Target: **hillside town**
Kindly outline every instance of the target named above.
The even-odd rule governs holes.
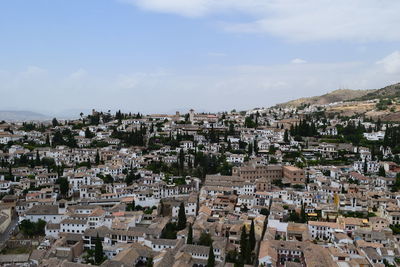
[[[92,111],[73,120],[54,119],[49,121],[0,122],[0,266],[41,266],[80,267],[89,266],[220,267],[262,266],[275,267],[334,267],[400,266],[400,125],[361,115],[346,116],[327,111],[332,105],[315,104],[296,107],[282,106],[216,113],[200,113],[190,109],[187,113],[163,114],[150,114]]]

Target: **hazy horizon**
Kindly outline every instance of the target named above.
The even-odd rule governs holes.
[[[265,107],[297,98],[319,95],[338,89],[376,89],[399,81],[400,67],[400,32],[395,30],[400,27],[400,2],[369,0],[344,1],[318,0],[297,1],[293,0],[251,0],[247,1],[231,0],[212,1],[204,0],[104,0],[33,1],[7,0],[1,2],[0,32],[2,37],[0,44],[0,93],[6,101],[2,101],[1,110],[26,110],[53,116],[91,110],[118,110],[148,113],[170,112],[192,108],[196,110],[213,112]]]

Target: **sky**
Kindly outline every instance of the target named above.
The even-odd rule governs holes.
[[[240,110],[269,106],[301,97],[320,95],[336,89],[375,89],[400,81],[400,0],[209,0],[0,0],[0,110],[25,110],[60,116],[78,116],[81,111],[86,113],[92,109],[149,113],[172,113],[177,110],[219,111]]]

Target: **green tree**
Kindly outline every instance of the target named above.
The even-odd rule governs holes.
[[[95,256],[94,254],[95,260],[95,264],[98,265],[99,265],[104,261],[105,257],[104,255],[102,242],[97,232],[97,235],[95,243]]]
[[[132,209],[131,207],[132,211],[135,210],[136,206],[135,204],[135,200],[134,197],[131,203]]]
[[[399,191],[400,189],[400,173],[397,173],[395,182],[392,188],[392,191],[395,192]]]
[[[382,165],[379,169],[379,171],[378,175],[384,177],[386,177],[386,172],[383,166]]]
[[[269,215],[269,210],[265,208],[262,208],[260,212],[261,215],[264,215],[268,217]]]
[[[39,157],[39,152],[37,149],[36,154],[35,165],[38,166],[41,164],[40,155]]]
[[[57,130],[57,131],[54,132],[52,140],[52,144],[53,146],[62,145],[64,144],[64,141],[63,136],[61,132]]]
[[[45,228],[46,222],[43,220],[39,219],[37,222],[33,222],[29,220],[24,220],[19,224],[19,228],[24,235],[27,236],[44,236],[45,234]]]
[[[98,165],[100,164],[100,157],[98,149],[96,152],[95,160],[95,164]]]
[[[250,247],[251,251],[253,251],[255,247],[256,243],[255,231],[254,220],[252,220],[251,223],[251,225],[249,233],[249,237]]]
[[[68,179],[64,177],[61,177],[56,180],[56,184],[58,184],[60,188],[60,193],[63,197],[67,196],[69,189],[69,184]]]
[[[300,219],[300,223],[306,223],[307,221],[307,215],[305,209],[305,204],[302,204],[301,209]]]
[[[286,129],[284,133],[284,142],[288,143],[289,141],[289,133],[287,129]]]
[[[153,258],[149,258],[146,263],[146,267],[153,267]]]
[[[182,230],[182,229],[186,228],[187,219],[186,216],[185,211],[185,207],[183,202],[181,202],[178,215],[178,222],[177,226],[178,230]]]
[[[177,237],[177,233],[176,224],[174,223],[167,223],[167,224],[163,230],[161,234],[161,238],[170,239],[176,239]]]
[[[250,157],[253,153],[253,144],[248,144],[248,154]]]
[[[293,222],[300,222],[300,217],[297,212],[293,211],[289,214],[289,216],[288,221]]]
[[[132,170],[132,166],[131,168],[126,175],[125,181],[128,186],[131,185],[136,178],[136,176],[133,169]],[[140,174],[139,175],[140,177]]]
[[[112,175],[108,174],[105,176],[104,176],[100,174],[96,175],[104,181],[104,183],[109,184],[114,182],[114,177],[113,179]]]
[[[184,165],[185,155],[183,149],[180,149],[179,154],[179,167],[181,171],[184,169]]]
[[[90,130],[88,126],[85,131],[85,138],[93,138],[94,136],[94,135]]]
[[[209,251],[209,253],[207,263],[207,267],[214,267],[215,265],[215,257],[212,244],[211,245]]]
[[[257,140],[254,140],[253,145],[253,149],[255,154],[258,154],[259,148],[258,149],[258,144]]]
[[[189,224],[189,227],[187,240],[187,244],[193,244],[193,233],[192,224]]]
[[[364,174],[367,173],[368,169],[367,160],[365,159],[363,167],[363,170]]]
[[[87,159],[87,168],[90,169],[91,169],[91,163],[90,159]]]
[[[237,263],[240,255],[239,254],[236,248],[233,250],[231,250],[226,253],[226,262],[235,263]]]
[[[46,146],[50,146],[50,138],[48,133],[46,136],[46,141],[45,142]]]
[[[246,128],[255,128],[257,127],[257,123],[253,121],[252,117],[247,117],[245,118],[245,122],[244,124]]]
[[[235,130],[234,125],[232,122],[230,122],[229,127],[229,133],[230,135],[234,135],[235,134]]]
[[[246,230],[246,228],[243,224],[240,240],[240,256],[241,260],[245,263],[250,263],[251,254],[248,236]]]
[[[212,242],[212,239],[210,234],[208,233],[203,232],[203,234],[202,232],[199,239],[199,243],[197,244],[204,246],[211,246]]]
[[[59,125],[59,124],[56,118],[53,118],[52,122],[52,126],[55,127]]]

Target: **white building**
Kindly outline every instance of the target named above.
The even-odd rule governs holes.
[[[60,232],[67,233],[83,234],[85,230],[89,227],[88,222],[87,220],[75,219],[67,218],[63,220],[62,220],[60,224]]]
[[[230,163],[236,164],[240,164],[245,162],[244,161],[245,156],[241,154],[233,154],[229,155],[229,157],[227,157],[226,161]]]
[[[309,221],[308,223],[308,227],[310,236],[314,239],[319,239],[330,240],[333,238],[333,234],[336,232],[343,232],[343,230],[338,223],[327,222],[315,221]]]
[[[39,220],[40,219],[46,221],[46,222],[59,223],[64,219],[64,214],[60,214],[59,211],[59,207],[56,205],[35,205],[26,212],[25,216],[20,217],[21,221],[25,219],[29,220],[33,222],[38,222]]]

